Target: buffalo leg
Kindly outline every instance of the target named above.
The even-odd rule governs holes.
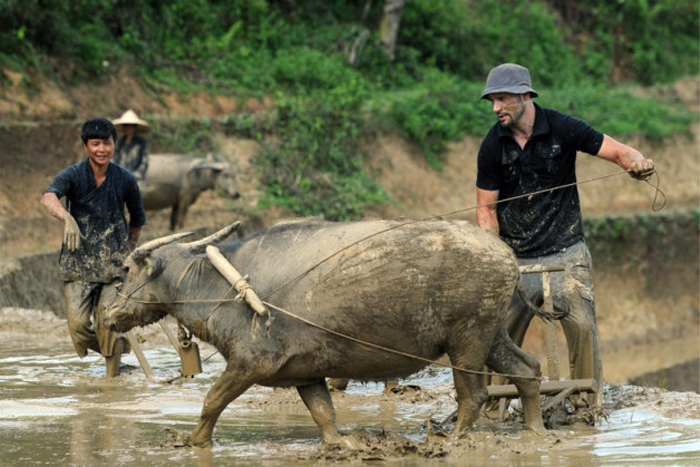
[[[173,206],[171,211],[170,220],[170,231],[175,231],[175,228],[178,223],[180,208],[178,203]]]
[[[194,201],[190,196],[185,194],[181,194],[178,199],[177,207],[177,211],[173,213],[174,215],[172,220],[173,224],[173,231],[176,225],[178,229],[183,229],[184,227],[185,220],[189,207]]]
[[[481,374],[473,374],[455,369],[453,375],[458,406],[457,413],[457,418],[453,432],[454,435],[458,437],[465,435],[471,428],[478,416],[479,410],[488,397],[487,393],[485,380]],[[472,359],[461,361],[450,356],[451,361],[454,366],[459,368],[474,367],[470,363]],[[484,365],[477,365],[480,368]]]
[[[177,220],[177,225],[178,229],[184,229],[184,227],[185,221],[189,207],[188,203],[180,206],[178,213]]]
[[[206,396],[198,425],[195,428],[191,436],[190,442],[192,446],[205,448],[212,446],[212,436],[215,425],[220,415],[230,402],[234,400],[252,385],[248,380],[242,379],[240,374],[227,369],[213,385],[210,389]]]
[[[530,429],[537,430],[544,429],[540,404],[539,391],[540,384],[538,379],[541,375],[539,361],[515,345],[508,335],[504,327],[500,327],[489,353],[486,364],[493,370],[499,373],[522,376],[521,378],[512,376],[508,377],[516,387],[521,398],[524,412],[525,426]]]
[[[360,445],[355,439],[350,436],[342,436],[337,430],[335,418],[335,412],[329,390],[325,380],[321,380],[317,383],[297,387],[298,392],[306,406],[309,410],[315,423],[318,425],[321,431],[323,442],[330,444],[339,444],[344,447],[350,449],[360,449]]]

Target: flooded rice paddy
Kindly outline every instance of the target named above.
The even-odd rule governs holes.
[[[227,407],[214,430],[215,447],[208,451],[182,447],[182,441],[196,424],[206,392],[224,368],[224,360],[210,347],[202,345],[203,373],[191,378],[179,378],[180,364],[176,351],[167,345],[146,346],[145,353],[156,377],[147,380],[133,353],[123,356],[123,374],[116,379],[105,379],[104,359],[92,352],[82,361],[74,353],[62,321],[34,311],[26,318],[45,320],[45,333],[0,326],[0,465],[103,465],[107,466],[174,465],[220,465],[269,466],[323,464],[332,465],[357,465],[371,461],[374,465],[403,466],[512,465],[700,465],[700,395],[633,386],[606,386],[604,407],[607,418],[593,427],[581,424],[569,425],[539,436],[521,430],[519,423],[480,419],[473,434],[460,441],[442,437],[439,429],[427,430],[427,420],[440,421],[454,410],[451,371],[433,366],[400,383],[409,389],[397,394],[384,394],[382,383],[351,383],[346,393],[333,392],[340,429],[357,437],[368,446],[361,452],[347,452],[322,446],[317,427],[295,391],[254,387]]]

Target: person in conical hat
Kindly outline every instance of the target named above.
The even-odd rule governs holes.
[[[142,133],[147,132],[150,128],[147,122],[139,118],[137,113],[130,109],[123,113],[121,117],[112,122],[122,135],[117,141],[113,161],[133,173],[139,181],[145,181],[146,174],[148,167],[149,157],[148,144],[146,139],[141,135],[136,133]]]

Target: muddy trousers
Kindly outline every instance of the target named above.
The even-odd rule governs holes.
[[[76,352],[81,358],[87,355],[88,349],[110,357],[116,333],[108,330],[101,326],[101,312],[100,299],[103,288],[106,284],[96,282],[78,281],[64,283],[64,290],[67,320],[70,333]]]
[[[584,242],[580,241],[561,252],[546,256],[534,258],[517,258],[520,266],[539,264],[544,265],[565,265],[565,271],[549,273],[555,313],[560,321],[566,338],[572,379],[584,379],[595,378],[600,389],[603,384],[603,369],[595,313],[594,290],[591,272],[592,264],[590,253]],[[535,314],[534,310],[521,299],[517,292],[513,299],[507,321],[507,329],[512,339],[517,345],[521,346],[530,323]],[[543,302],[542,274],[522,274],[522,291],[530,302],[539,308]],[[598,391],[598,403],[600,403],[601,391]]]

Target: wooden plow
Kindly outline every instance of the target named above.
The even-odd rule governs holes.
[[[562,403],[571,395],[577,393],[584,395],[588,393],[598,393],[602,388],[595,379],[580,379],[562,380],[560,374],[560,364],[559,349],[557,341],[557,320],[544,318],[544,316],[553,316],[554,310],[553,299],[551,291],[550,273],[564,271],[564,265],[531,265],[520,267],[521,274],[542,274],[543,296],[542,314],[538,314],[545,328],[545,344],[547,363],[547,373],[548,381],[543,381],[540,386],[540,394],[552,397],[542,405],[542,412]],[[520,397],[514,384],[501,384],[500,378],[494,378],[494,383],[487,386],[488,395],[489,399],[498,399],[498,414],[499,420],[503,421],[510,399]],[[600,398],[596,395],[594,406],[598,406]]]

